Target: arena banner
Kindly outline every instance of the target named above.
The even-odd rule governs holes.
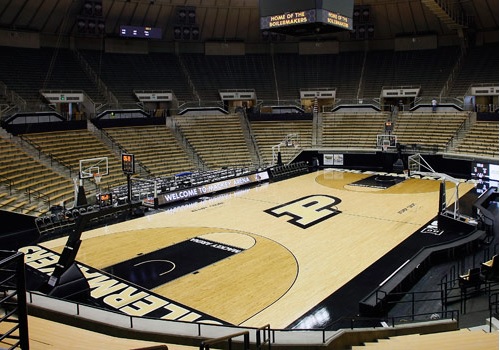
[[[267,171],[263,171],[257,173],[219,181],[202,185],[200,186],[183,189],[162,194],[158,196],[158,205],[161,206],[183,200],[187,200],[203,196],[217,192],[225,191],[231,189],[256,183],[263,181],[267,181],[269,179],[269,175]]]

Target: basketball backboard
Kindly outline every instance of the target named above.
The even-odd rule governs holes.
[[[381,148],[385,146],[384,145],[388,148],[395,148],[397,145],[397,136],[393,134],[380,134],[378,135],[377,136],[377,148]]]
[[[109,174],[108,157],[95,157],[97,158],[85,159],[79,161],[79,175],[80,179],[95,178],[96,174],[100,174],[97,176],[105,176]]]

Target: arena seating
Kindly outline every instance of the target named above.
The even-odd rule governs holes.
[[[48,102],[43,100],[40,94],[40,89],[53,90],[83,90],[95,103],[103,103],[106,99],[99,94],[95,84],[89,79],[70,50],[66,49],[42,48],[38,49],[20,48],[11,47],[7,48],[0,48],[0,64],[3,68],[2,81],[29,103],[38,107]]]
[[[301,88],[335,87],[338,101],[351,99],[357,95],[368,98],[380,97],[380,88],[385,85],[420,85],[425,96],[433,96],[442,86],[460,53],[458,45],[429,50],[409,51],[368,51],[362,75],[365,52],[341,52],[335,55],[302,55],[280,52],[272,54],[221,55],[215,56],[192,53],[168,53],[122,54],[88,50],[81,51],[82,56],[122,103],[137,105],[133,90],[172,89],[179,100],[193,101],[195,92],[204,100],[219,100],[218,89],[255,89],[258,100],[296,99]],[[201,116],[197,117],[174,117],[184,135],[205,164],[193,165],[185,151],[176,147],[175,153],[171,147],[176,144],[169,133],[149,133],[126,141],[123,135],[111,135],[116,143],[137,156],[137,161],[145,166],[152,176],[167,175],[203,167],[213,169],[251,164],[251,158],[238,118],[226,117]],[[418,151],[445,152],[475,157],[498,158],[498,122],[473,122],[470,127],[461,127],[466,113],[414,113],[402,112],[394,121],[394,132],[398,137],[398,142]],[[7,86],[32,103],[45,104],[40,97],[40,88],[84,90],[96,102],[105,102],[98,92],[94,83],[88,79],[72,51],[65,48],[48,48],[34,49],[10,47],[0,51],[0,63],[6,68],[2,77]],[[376,147],[376,135],[382,133],[387,114],[325,113],[322,118],[322,124],[314,139],[317,146],[325,148],[372,149]],[[112,175],[102,179],[101,187],[108,188],[125,183],[117,158],[90,133],[84,137],[70,133],[69,139],[56,139],[52,144],[37,140],[31,140],[43,153],[65,164],[78,159],[94,157],[103,150],[114,161]],[[497,43],[469,47],[449,96],[461,96],[472,82],[498,82]],[[312,121],[263,122],[251,121],[251,128],[263,165],[272,163],[272,147],[281,143],[288,134],[299,134],[300,149],[312,147]],[[57,201],[72,196],[71,176],[65,177],[66,190],[42,183],[48,176],[39,171],[31,177],[30,184],[24,183],[20,174],[12,180],[21,191],[37,186],[52,200]],[[299,152],[295,145],[280,148],[283,163],[289,162]],[[6,195],[5,204],[15,208],[26,208],[27,204]],[[159,138],[166,140],[144,148],[145,143]],[[146,127],[127,134],[135,137]],[[165,145],[158,153],[150,151]],[[380,70],[379,66],[387,66],[391,69]],[[35,138],[35,134],[30,134],[27,139]]]
[[[177,55],[166,53],[132,54],[104,53],[97,51],[85,50],[80,52],[84,58],[114,94],[122,105],[136,105],[138,102],[132,91],[137,90],[173,90],[178,100],[193,100],[194,96],[181,67]]]
[[[170,175],[197,168],[189,159],[186,152],[177,142],[174,136],[168,128],[164,126],[143,126],[110,128],[106,128],[105,131],[117,145],[127,152],[134,154],[136,162],[138,162],[149,171],[150,176]]]
[[[381,92],[382,86],[421,86],[421,96],[428,96],[433,97],[438,96],[452,69],[459,54],[459,49],[457,45],[451,47],[442,47],[432,50],[404,51],[378,51],[368,52],[364,74],[364,97],[379,97]],[[385,66],[385,70],[380,68]]]
[[[489,83],[495,86],[498,85],[499,77],[499,73],[498,69],[499,65],[498,56],[498,44],[484,44],[486,45],[472,47],[468,49],[468,52],[463,61],[461,67],[454,80],[448,95],[452,97],[462,97],[466,94],[469,87],[473,84],[487,84]]]
[[[273,81],[274,80],[269,78],[274,76],[272,66],[271,55],[248,54],[243,56],[210,56],[202,54],[182,54],[181,58],[189,73],[189,76],[193,83],[201,99],[208,101],[217,101],[221,99],[217,92],[222,89],[254,89],[258,99],[275,100],[277,99],[275,87]]]
[[[224,116],[174,116],[175,123],[179,126],[180,130],[197,153],[207,168],[213,170],[226,167],[239,167],[250,166],[252,162],[249,150],[247,146],[238,115],[226,115]]]
[[[7,210],[21,212],[37,216],[50,205],[69,198],[73,197],[73,184],[71,180],[57,173],[47,165],[44,164],[30,156],[21,148],[15,144],[0,137],[0,150],[5,157],[0,164],[0,181],[3,185],[12,187],[20,195],[12,194],[7,196],[8,190],[0,199],[0,207]]]
[[[276,182],[282,180],[293,177],[305,174],[309,171],[308,166],[306,162],[296,162],[298,163],[293,163],[282,165],[278,165],[271,168],[270,171],[271,180]]]
[[[460,128],[466,120],[468,116],[467,112],[451,113],[417,113],[405,112],[399,114],[394,126],[394,134],[398,137],[397,141],[401,144],[422,150],[434,152],[442,152],[446,150],[449,142],[456,136]]]
[[[499,122],[477,121],[471,127],[459,142],[457,147],[453,151],[454,153],[476,155],[493,158],[498,157],[499,143],[498,137],[499,133]]]
[[[263,164],[272,164],[273,160],[273,146],[281,145],[280,150],[283,163],[288,163],[301,149],[311,147],[312,139],[312,120],[288,120],[286,121],[251,121],[251,127],[260,152],[261,159]],[[294,144],[291,145],[280,144],[285,141],[287,135],[297,134],[297,138],[293,139]]]
[[[336,55],[303,55],[278,53],[274,56],[263,54],[248,54],[240,56],[208,56],[203,54],[185,53],[178,56],[171,53],[130,54],[104,53],[100,51],[84,50],[80,52],[82,56],[123,105],[134,105],[138,103],[133,90],[172,90],[179,101],[196,101],[194,90],[203,101],[220,101],[218,94],[219,89],[255,89],[258,100],[298,99],[300,88],[337,88],[337,100],[351,100],[356,97],[368,99],[379,98],[382,86],[421,86],[421,96],[433,97],[438,96],[458,58],[460,50],[457,45],[432,50],[400,51],[385,50],[368,52],[362,73],[364,52],[342,52]],[[70,49],[43,48],[39,49],[9,48],[0,51],[0,64],[6,68],[1,80],[10,88],[31,103],[46,104],[40,97],[39,89],[63,89],[84,90],[94,102],[105,103],[105,98],[97,92],[96,84],[90,80]],[[498,55],[490,54],[499,47],[491,44],[470,48],[463,60],[462,66],[448,95],[462,97],[471,84],[498,82]],[[389,69],[379,69],[382,65]]]
[[[333,113],[331,114],[323,114],[322,147],[345,148],[360,148],[375,149],[377,146],[377,134],[384,134],[384,124],[388,117],[387,113],[358,113],[344,114]]]
[[[344,99],[351,99],[356,96],[363,63],[363,52],[348,52],[335,55],[314,55],[276,54],[275,59],[276,76],[278,87],[279,95],[281,99],[297,99],[300,89],[311,88],[336,88],[337,92],[336,98]]]
[[[100,157],[108,157],[109,176],[103,176],[100,185],[101,189],[111,188],[127,181],[121,169],[121,161],[117,155],[108,148],[94,135],[86,129],[82,130],[71,130],[51,132],[24,134],[23,138],[29,141],[35,147],[46,155],[51,157],[58,162],[72,170],[74,176],[78,175],[79,167],[79,161],[85,159],[90,159]]]

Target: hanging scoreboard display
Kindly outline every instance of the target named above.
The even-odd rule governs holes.
[[[124,37],[133,38],[159,39],[162,39],[162,29],[153,27],[145,26],[131,26],[122,25],[120,28],[120,36]]]
[[[328,33],[340,31],[350,31],[353,27],[352,19],[354,4],[354,0],[305,0],[301,1],[279,0],[260,0],[259,4],[260,14],[260,29],[278,33],[297,36]]]

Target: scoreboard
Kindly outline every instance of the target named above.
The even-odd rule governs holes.
[[[280,0],[260,0],[259,4],[260,14],[260,29],[278,33],[299,36],[304,35],[321,34],[342,31],[351,31],[353,27],[353,20],[352,20],[354,4],[354,0],[304,0],[300,1]]]
[[[138,26],[131,26],[122,25],[120,28],[120,36],[124,37],[135,38],[162,39],[162,29],[160,28],[150,27],[146,26],[142,27]]]
[[[123,152],[121,156],[122,164],[122,171],[126,174],[131,175],[135,173],[135,156],[132,154],[124,153]]]

